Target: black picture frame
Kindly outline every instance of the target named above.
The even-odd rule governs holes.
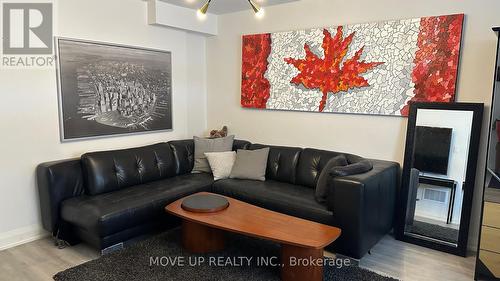
[[[60,141],[64,142],[122,135],[168,131],[173,130],[172,105],[172,53],[168,51],[102,42],[60,37],[55,37],[59,112],[60,134]]]
[[[493,27],[492,29],[495,33],[497,37],[497,43],[496,45],[497,49],[495,60],[495,68],[497,80],[493,82],[491,102],[491,107],[489,111],[488,127],[492,129],[488,132],[487,142],[486,161],[484,177],[483,178],[483,189],[481,205],[478,237],[478,241],[476,251],[477,253],[475,266],[474,280],[494,280],[496,279],[492,273],[488,268],[481,260],[479,253],[480,253],[482,240],[482,228],[484,220],[484,213],[486,193],[489,188],[488,178],[489,174],[488,161],[491,153],[495,153],[490,148],[490,143],[495,136],[494,136],[492,132],[495,128],[498,120],[494,120],[494,106],[498,98],[496,94],[497,88],[498,87],[496,81],[500,81],[500,58],[500,39],[498,39],[500,35],[500,27]],[[495,176],[493,177],[491,182],[496,182]]]
[[[484,103],[437,103],[416,102],[410,103],[410,107],[407,130],[403,169],[402,176],[401,187],[398,198],[395,232],[396,239],[406,242],[445,252],[465,257],[467,253],[467,248],[471,211],[475,186],[476,172],[480,140],[483,113],[484,107]],[[405,234],[405,223],[409,185],[410,171],[412,167],[416,121],[418,109],[452,110],[459,111],[473,111],[473,116],[465,180],[463,186],[464,192],[461,217],[459,231],[458,241],[456,246],[448,243],[443,243],[429,239],[420,238]]]

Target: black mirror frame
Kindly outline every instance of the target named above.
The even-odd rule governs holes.
[[[445,252],[465,257],[467,253],[467,247],[471,212],[474,192],[481,131],[484,105],[483,103],[438,103],[416,102],[410,104],[410,108],[408,121],[404,159],[401,186],[398,198],[395,232],[396,239],[406,242]],[[411,165],[413,161],[414,139],[417,114],[418,109],[454,110],[465,111],[472,111],[473,115],[471,135],[465,181],[463,186],[464,192],[458,242],[456,247],[444,243],[434,242],[430,239],[421,239],[413,236],[409,236],[404,234],[406,212],[407,207],[408,189]]]

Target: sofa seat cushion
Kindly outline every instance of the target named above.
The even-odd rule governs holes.
[[[134,226],[139,225],[166,215],[164,208],[167,204],[187,195],[202,191],[210,191],[213,180],[211,174],[187,174],[184,175],[135,186],[109,193],[102,194],[95,196],[89,196],[85,195],[73,198],[63,201],[61,211],[61,215],[64,220],[73,224],[89,232],[98,233],[99,237],[104,237]]]
[[[212,190],[216,193],[234,198],[263,208],[317,222],[331,225],[334,222],[333,213],[327,209],[326,205],[318,203],[315,199],[315,194],[314,190],[306,187],[272,180],[262,181],[235,179],[226,179],[215,182]]]

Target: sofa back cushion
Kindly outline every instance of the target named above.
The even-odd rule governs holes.
[[[169,144],[173,152],[176,165],[176,174],[179,175],[190,173],[193,168],[194,164],[194,143],[193,139],[187,139],[185,140],[180,140],[170,141]]]
[[[337,152],[307,148],[302,151],[298,163],[296,179],[297,184],[305,186],[312,188],[315,188],[319,176],[321,172],[330,159],[339,155],[343,153]]]
[[[194,164],[194,139],[187,139],[185,140],[177,140],[168,142],[173,152],[176,164],[176,174],[179,175],[190,173],[192,171]],[[252,143],[244,140],[239,140],[235,139],[233,142],[233,151],[237,151],[239,149],[248,149]]]
[[[251,144],[249,141],[234,139],[233,144],[233,151],[238,151],[236,150],[241,149],[248,150]]]
[[[91,195],[95,195],[113,191],[127,187],[140,184],[175,176],[176,166],[174,156],[168,143],[160,143],[153,145],[128,149],[87,153],[81,157],[85,183],[87,193]]]
[[[266,145],[260,144],[251,144],[249,149],[254,150],[263,148],[268,147],[270,148],[268,156],[266,172],[266,180],[274,180],[282,182],[290,183],[294,184],[296,180],[295,181],[297,165],[302,148],[293,147],[273,146]]]

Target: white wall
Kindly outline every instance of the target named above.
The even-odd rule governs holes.
[[[206,62],[206,42],[205,37],[191,33],[188,33],[186,37],[187,68],[188,72],[186,77],[187,81],[187,93],[188,93],[186,102],[187,110],[187,120],[188,124],[187,129],[187,136],[191,137],[195,135],[202,135],[207,129],[207,96],[206,73],[207,69]]]
[[[489,107],[492,89],[495,58],[496,38],[490,27],[500,26],[500,1],[494,0],[442,0],[438,1],[432,0],[413,1],[405,0],[380,0],[376,1],[364,0],[353,1],[339,0],[303,0],[298,2],[266,8],[266,17],[257,21],[248,10],[218,17],[218,36],[207,39],[208,128],[219,127],[223,124],[227,124],[231,133],[235,133],[238,138],[248,139],[253,142],[314,147],[355,153],[368,157],[392,160],[402,163],[403,158],[407,119],[399,117],[369,116],[340,114],[289,112],[242,109],[239,104],[240,94],[241,58],[241,35],[245,34],[270,32],[368,22],[458,13],[466,13],[457,95],[458,101],[483,102]],[[477,237],[485,155],[486,129],[482,133],[482,143],[479,162],[471,228],[471,249],[477,242]],[[487,110],[484,118],[485,123],[489,114]]]
[[[147,25],[146,12],[146,3],[138,0],[58,0],[55,7],[56,35],[60,36],[116,43],[171,51],[173,64],[173,131],[169,132],[142,134],[60,144],[59,130],[56,76],[55,70],[0,70],[0,249],[33,238],[42,233],[39,228],[40,222],[38,195],[35,183],[35,166],[42,162],[78,156],[87,151],[123,148],[188,137],[206,132],[206,73],[205,40],[203,36],[163,27]]]

